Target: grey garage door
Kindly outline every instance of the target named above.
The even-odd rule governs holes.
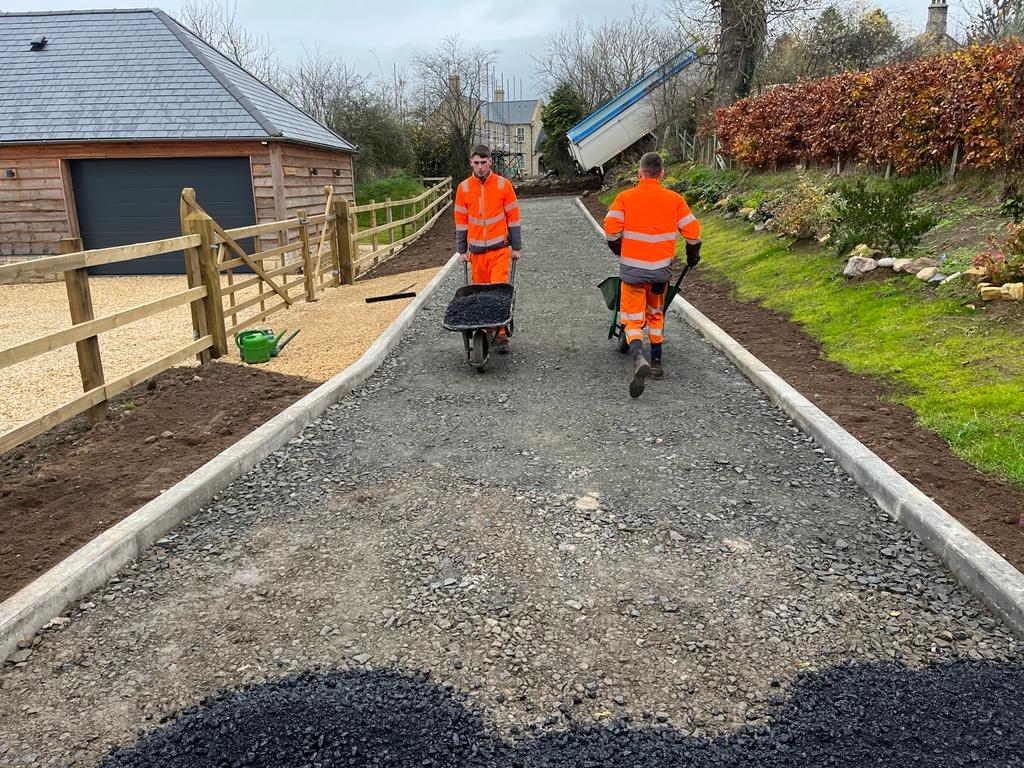
[[[245,157],[199,157],[183,158],[76,160],[69,163],[81,235],[85,249],[94,249],[180,236],[179,201],[183,187],[195,187],[199,203],[224,228],[247,226],[256,223],[249,159]],[[184,274],[183,255],[179,252],[98,267],[90,271],[95,274]]]

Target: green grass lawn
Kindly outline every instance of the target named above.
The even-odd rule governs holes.
[[[416,179],[401,175],[393,177],[379,179],[357,185],[356,190],[356,205],[369,204],[372,200],[380,203],[389,198],[393,200],[408,199],[419,195],[426,190]],[[402,238],[402,230],[400,226],[389,231],[393,238],[388,240],[388,232],[383,231],[377,234],[378,245]],[[372,219],[370,212],[358,213],[358,230],[370,228]],[[406,214],[402,206],[392,206],[392,220],[399,220],[413,214],[410,207]],[[387,209],[381,209],[376,212],[378,226],[387,222]],[[358,237],[361,242],[370,242],[371,237]],[[406,234],[412,234],[412,225],[407,225]]]
[[[891,383],[893,400],[913,408],[920,424],[942,435],[956,454],[978,467],[1024,487],[1024,325],[1019,312],[1014,315],[966,308],[963,289],[935,289],[902,274],[884,281],[854,282],[840,276],[844,260],[817,247],[789,247],[789,241],[754,233],[749,223],[723,219],[715,213],[699,212],[703,228],[703,267],[706,277],[731,281],[739,297],[787,313],[823,346],[825,356],[854,372],[879,376]],[[601,197],[607,205],[613,194]]]

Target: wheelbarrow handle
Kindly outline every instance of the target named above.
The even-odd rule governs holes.
[[[514,285],[517,266],[517,259],[512,259],[511,262],[510,268],[509,283]]]
[[[468,261],[463,261],[464,275],[464,284],[469,286],[470,282],[470,265]]]

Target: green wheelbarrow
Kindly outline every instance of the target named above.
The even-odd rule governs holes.
[[[612,310],[612,317],[608,332],[608,339],[618,339],[618,349],[620,353],[628,352],[628,344],[626,340],[624,324],[619,322],[619,312],[621,293],[620,277],[616,276],[609,276],[598,285],[608,309]],[[667,287],[663,309],[666,314],[672,301],[678,293],[681,282],[690,267],[684,264],[676,281]]]

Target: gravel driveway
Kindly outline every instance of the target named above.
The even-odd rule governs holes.
[[[876,508],[850,479],[720,355],[675,317],[667,320],[666,380],[651,381],[639,401],[628,398],[629,363],[605,337],[609,318],[595,285],[614,269],[612,258],[569,198],[547,198],[522,202],[527,257],[521,264],[512,355],[494,358],[483,375],[466,365],[461,339],[439,327],[459,272],[421,314],[406,339],[369,384],[221,495],[216,502],[44,635],[27,661],[4,672],[0,686],[0,764],[93,765],[115,744],[130,745],[167,713],[221,689],[321,666],[429,671],[434,682],[452,684],[495,732],[508,738],[533,724],[559,731],[570,721],[658,722],[689,738],[713,737],[761,723],[809,670],[827,670],[844,662],[898,661],[917,671],[944,660],[995,660],[1019,677],[1018,645],[924,548]],[[1020,745],[1021,729],[998,737]]]

